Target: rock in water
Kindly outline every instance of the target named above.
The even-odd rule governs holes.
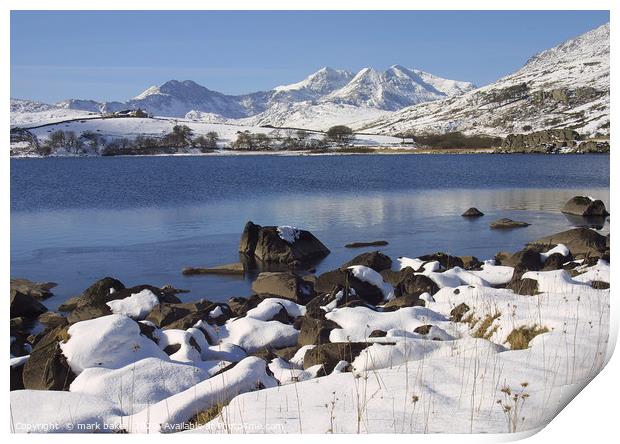
[[[519,221],[515,221],[511,219],[507,218],[502,218],[491,223],[490,226],[491,229],[509,229],[529,226],[530,224],[525,222]]]
[[[600,257],[608,248],[608,241],[606,237],[588,228],[575,228],[545,237],[532,242],[528,245],[539,246],[545,248],[550,248],[560,244],[565,245],[573,255],[586,255]]]
[[[468,217],[472,218],[484,216],[484,212],[483,214],[481,211],[474,207],[471,207],[460,216],[464,217]]]
[[[260,226],[249,221],[245,226],[239,246],[239,252],[262,263],[291,264],[307,263],[313,260],[321,259],[330,253],[329,249],[324,245],[310,232],[292,227]]]
[[[568,214],[586,217],[604,217],[609,215],[604,204],[601,200],[595,200],[586,196],[575,196],[568,201],[563,207],[562,212]]]

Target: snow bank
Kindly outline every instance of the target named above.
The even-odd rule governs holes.
[[[121,412],[114,403],[99,397],[86,394],[62,391],[24,390],[10,391],[11,421],[11,431],[19,433],[39,433],[43,432],[60,433],[82,433],[91,431],[102,432],[110,432],[122,428],[120,418]]]
[[[326,318],[335,322],[342,327],[330,331],[330,342],[348,342],[367,341],[371,332],[376,329],[388,332],[393,329],[411,331],[418,327],[431,323],[448,320],[443,315],[424,307],[407,307],[391,312],[378,312],[366,307],[348,307],[336,309],[326,314]]]
[[[85,369],[91,367],[101,367],[111,369],[118,369],[140,360],[151,357],[168,360],[168,356],[152,341],[140,334],[140,329],[137,323],[127,316],[116,314],[79,322],[71,326],[68,331],[70,338],[67,342],[60,344],[61,349],[74,373],[79,374]]]
[[[197,367],[163,360],[156,358],[147,358],[118,369],[94,368],[87,368],[73,381],[70,387],[71,392],[95,396],[112,404],[117,403],[123,414],[132,414],[154,403],[187,389],[209,377],[208,373]]]
[[[245,317],[229,321],[219,328],[218,336],[220,343],[231,343],[237,345],[242,348],[249,354],[265,347],[280,348],[291,346],[296,344],[299,333],[293,326],[282,323],[278,321],[263,321],[249,317]]]
[[[570,253],[569,249],[564,245],[562,244],[558,244],[558,245],[548,251],[544,253],[540,253],[541,261],[543,261],[544,262],[547,258],[553,254],[558,253],[565,257],[569,255]]]
[[[124,417],[123,421],[128,425],[128,430],[133,433],[162,433],[180,431],[187,429],[187,423],[196,413],[204,411],[218,404],[224,404],[240,393],[255,390],[260,387],[277,387],[277,381],[266,373],[266,362],[256,357],[248,357],[241,361],[233,368],[217,376],[202,382],[184,391],[169,397],[133,415]]]
[[[113,300],[107,303],[111,310],[115,314],[122,314],[130,317],[134,319],[144,319],[154,307],[160,303],[156,295],[148,289],[145,289],[140,292],[123,299]]]

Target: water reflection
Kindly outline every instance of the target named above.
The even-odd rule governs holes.
[[[423,190],[362,193],[272,195],[233,201],[221,201],[173,207],[149,207],[133,209],[93,209],[22,212],[14,211],[11,215],[11,276],[45,281],[52,280],[60,283],[56,291],[63,298],[78,293],[95,280],[106,275],[115,276],[129,284],[150,283],[156,285],[168,284],[192,290],[190,297],[206,297],[219,300],[249,294],[249,282],[228,277],[203,276],[185,277],[179,272],[185,266],[209,266],[236,261],[239,236],[247,219],[262,224],[289,224],[312,230],[333,252],[318,265],[319,272],[338,266],[358,252],[343,248],[345,243],[384,239],[390,244],[380,249],[393,257],[404,255],[414,256],[435,251],[447,251],[456,254],[472,254],[484,259],[501,250],[516,250],[526,242],[552,233],[591,222],[563,215],[560,210],[566,201],[576,194],[591,195],[609,204],[609,189],[574,189]],[[488,224],[501,216],[531,222],[528,228],[502,232],[489,229]],[[473,205],[485,213],[485,217],[472,220],[460,217],[461,212]],[[608,222],[598,220],[596,226],[608,232]]]

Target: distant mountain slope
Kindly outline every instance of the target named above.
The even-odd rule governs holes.
[[[503,135],[545,129],[570,127],[585,135],[609,135],[609,23],[596,29],[535,55],[518,71],[492,84],[454,97],[408,107],[383,117],[362,127],[366,130],[390,134],[409,133],[440,133],[459,131],[469,134]]]
[[[397,110],[410,105],[451,96],[473,89],[474,85],[470,83],[445,79],[417,70],[411,70],[395,64],[383,73],[366,67],[356,74],[346,71],[325,67],[296,83],[276,87],[269,91],[262,91],[241,95],[229,95],[208,89],[190,80],[170,80],[159,86],[153,86],[126,102],[98,102],[91,100],[70,99],[59,103],[58,107],[95,112],[113,112],[125,108],[141,108],[156,116],[185,117],[188,113],[220,116],[229,119],[255,117],[262,121],[270,121],[271,115],[278,116],[276,120],[281,120],[283,108],[292,107],[297,111],[317,105],[337,105],[334,109],[347,105],[363,108],[357,114],[363,113],[365,109],[389,111]],[[376,117],[382,113],[370,111],[368,117]]]

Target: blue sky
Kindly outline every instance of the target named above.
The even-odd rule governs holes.
[[[138,94],[149,86],[173,79],[191,79],[213,90],[234,94],[269,89],[280,84],[296,82],[324,66],[355,71],[367,66],[383,70],[394,64],[421,69],[446,78],[472,81],[481,86],[516,70],[532,55],[609,21],[609,12],[603,11],[400,11],[230,12],[194,11],[185,12],[121,11],[12,11],[11,16],[11,96],[53,102],[68,98],[86,98],[100,100],[125,100]]]

